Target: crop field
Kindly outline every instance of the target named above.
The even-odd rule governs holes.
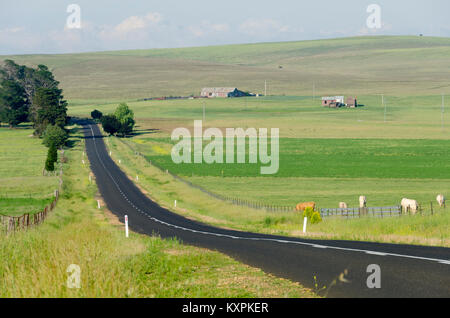
[[[42,144],[42,140],[32,137],[33,128],[23,125],[15,129],[11,129],[4,127],[0,127],[0,214],[14,216],[26,213],[37,213],[53,200],[53,191],[58,188],[58,179],[53,176],[42,176],[42,171],[47,153],[47,148]]]

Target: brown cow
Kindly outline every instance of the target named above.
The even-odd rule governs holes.
[[[311,207],[314,211],[315,209],[315,207],[316,203],[314,202],[304,202],[306,203],[301,203],[297,204],[296,209],[298,211],[304,211],[306,208]]]

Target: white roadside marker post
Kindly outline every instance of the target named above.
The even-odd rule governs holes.
[[[119,158],[119,164],[121,164],[121,160]]]
[[[303,228],[303,233],[306,233],[307,221],[307,217],[304,217]]]
[[[177,204],[177,200],[174,200],[174,206],[176,209]]]
[[[83,166],[85,163],[85,161],[83,159],[82,162]]]
[[[136,181],[139,181],[139,177],[140,176],[136,175]]]
[[[127,239],[129,237],[128,228],[128,217],[129,216],[125,215],[125,234]]]
[[[93,176],[89,175],[89,182],[92,183],[92,177]]]
[[[109,154],[111,157],[112,152],[110,150]]]
[[[97,200],[97,205],[99,210],[101,207],[100,200]]]

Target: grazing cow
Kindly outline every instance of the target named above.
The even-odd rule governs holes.
[[[366,198],[365,196],[360,196],[359,198],[360,208],[365,208],[367,203]]]
[[[316,203],[314,202],[304,202],[306,203],[301,203],[297,204],[296,209],[298,211],[304,211],[306,208],[311,207],[314,211],[315,209],[315,207]]]
[[[348,207],[346,203],[344,202],[340,202],[339,204],[339,208],[342,209],[347,209]]]
[[[415,200],[414,200],[403,198],[401,202],[401,204],[403,212],[407,212],[408,211],[414,214],[416,214],[418,210],[419,206],[417,201]]]
[[[445,199],[444,195],[440,194],[436,197],[436,199],[440,207],[443,207],[445,204]]]

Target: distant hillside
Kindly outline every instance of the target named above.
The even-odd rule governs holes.
[[[374,94],[381,93],[397,95],[450,93],[450,81],[448,75],[450,71],[450,38],[410,37],[356,37],[339,39],[293,42],[267,43],[188,48],[139,50],[56,55],[29,55],[1,57],[13,59],[20,63],[33,64],[44,63],[53,68],[65,91],[65,95],[69,100],[86,99],[128,99],[167,95],[181,95],[198,94],[203,86],[236,86],[243,90],[262,93],[264,89],[264,80],[268,81],[268,94],[287,95],[313,95],[313,82],[316,88],[316,94]]]

